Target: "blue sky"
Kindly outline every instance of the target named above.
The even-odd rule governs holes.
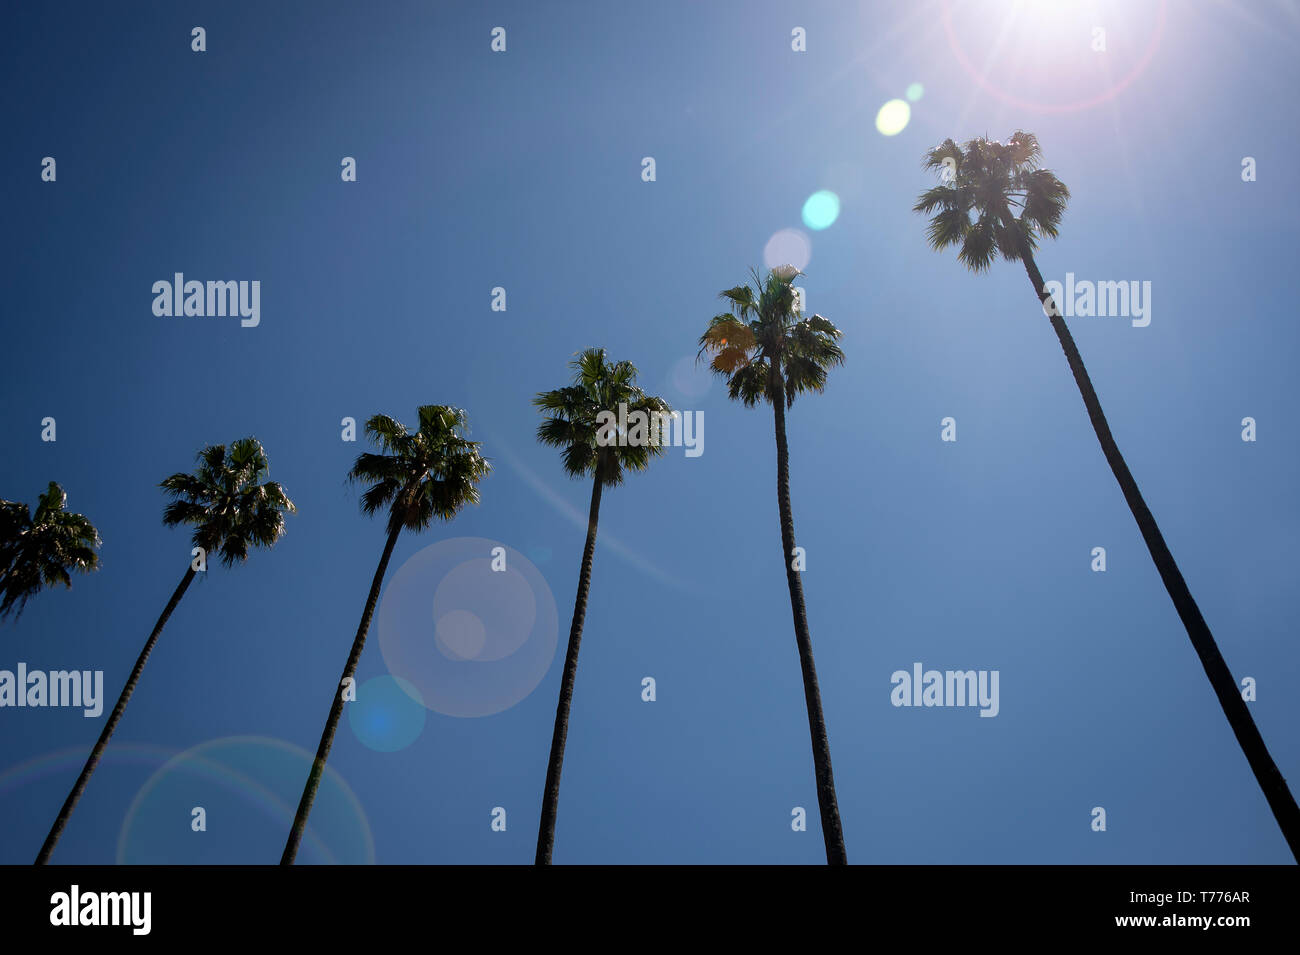
[[[276,548],[198,580],[174,614],[54,861],[276,862],[383,544],[383,522],[364,518],[343,478],[360,445],[340,440],[340,418],[386,412],[412,424],[420,403],[462,405],[494,466],[477,508],[398,544],[389,579],[431,545],[470,558],[453,537],[501,543],[533,583],[543,642],[553,600],[560,646],[537,688],[504,712],[472,718],[417,712],[370,683],[393,728],[362,739],[345,719],[302,861],[531,863],[589,491],[534,439],[533,393],[565,384],[572,353],[596,345],[637,364],[644,388],[705,417],[705,453],[688,459],[679,448],[605,496],[567,749],[554,856],[557,863],[823,862],[803,695],[781,563],[771,411],[734,405],[689,362],[721,289],[743,282],[779,229],[808,234],[807,305],[843,328],[847,364],[788,416],[795,523],[849,860],[867,863],[1284,863],[1291,859],[1105,464],[1060,350],[1017,264],[976,276],[926,246],[914,197],[933,182],[918,160],[941,139],[1032,130],[1073,196],[1060,233],[1038,256],[1045,277],[1151,281],[1152,324],[1111,317],[1070,320],[1116,437],[1234,674],[1259,680],[1252,712],[1283,774],[1300,780],[1300,656],[1294,644],[1297,330],[1286,297],[1295,236],[1300,22],[1293,3],[943,3],[912,4],[143,4],[12,10],[0,44],[6,141],[0,176],[6,303],[0,496],[31,502],[54,479],[103,534],[103,570],[38,598],[0,634],[0,668],[104,669],[107,710],[189,558],[188,534],[162,527],[159,479],[190,466],[199,447],[255,434],[298,510]],[[102,724],[73,709],[0,709],[0,863],[30,862]],[[153,316],[151,285],[180,271],[190,278],[260,280],[262,322]],[[891,706],[891,673],[925,667],[1000,671],[1000,712]],[[877,132],[876,111],[917,82],[925,88],[897,136]],[[802,203],[820,188],[841,196],[839,220],[820,232],[800,225]],[[390,672],[374,628],[357,673],[362,687]],[[441,580],[413,575],[404,597],[428,602]],[[357,158],[358,182],[340,181],[341,157]],[[1092,547],[1107,548],[1107,572],[1089,570]],[[194,805],[208,809],[207,832],[190,831]],[[791,831],[794,806],[808,808],[808,832]],[[207,52],[190,51],[194,25],[207,28]],[[958,441],[939,441],[944,416],[957,419]],[[434,628],[393,636],[429,647]],[[56,157],[57,181],[40,181],[43,156]],[[1241,441],[1242,417],[1257,419],[1258,441]],[[1107,809],[1107,831],[1090,830],[1092,807]],[[507,29],[506,52],[489,49],[494,26]],[[43,417],[57,419],[57,442],[41,441]],[[656,678],[657,701],[641,701],[642,677]],[[507,289],[507,311],[489,308],[495,286]],[[490,829],[493,807],[507,810],[506,832]]]

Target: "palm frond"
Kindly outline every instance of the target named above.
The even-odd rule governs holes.
[[[672,412],[663,399],[646,395],[636,383],[638,371],[630,361],[609,362],[603,349],[593,348],[580,352],[570,364],[573,374],[571,385],[536,395],[532,402],[544,416],[536,432],[539,443],[559,449],[565,473],[572,478],[592,477],[606,485],[621,484],[625,467],[634,470],[642,470],[650,458],[663,451],[655,445],[652,449],[629,444],[627,434],[619,434],[615,417],[622,406],[626,415],[638,410],[647,415],[654,411]]]
[[[791,266],[770,270],[762,277],[755,269],[753,287],[737,287],[720,293],[729,301],[744,303],[734,314],[714,315],[700,338],[697,360],[708,355],[710,370],[726,380],[729,397],[751,407],[784,390],[789,403],[798,392],[823,385],[829,368],[843,363],[845,355],[836,342],[842,332],[820,314],[804,318],[798,308],[793,280],[803,273]],[[772,378],[772,368],[776,368],[779,378]]]
[[[958,260],[977,273],[986,270],[997,256],[1010,261],[1035,252],[1039,237],[1056,238],[1070,192],[1051,170],[1041,168],[1042,152],[1036,135],[1019,129],[1004,143],[977,136],[959,147],[951,138],[928,152],[922,162],[926,170],[953,169],[957,175],[921,193],[912,210],[928,216],[927,243],[937,251],[958,245]]]
[[[93,524],[84,515],[66,511],[67,495],[57,482],[49,482],[46,491],[40,495],[34,512],[19,502],[0,501],[0,621],[10,616],[20,616],[28,600],[44,588],[60,584],[71,588],[71,572],[88,573],[100,568],[99,548],[102,542]]]

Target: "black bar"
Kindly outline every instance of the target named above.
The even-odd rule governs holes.
[[[841,926],[863,941],[875,931],[903,931],[919,943],[946,938],[978,940],[982,949],[992,940],[1129,936],[1144,943],[1204,937],[1229,944],[1256,934],[1294,933],[1300,870],[1293,866],[1179,866],[1125,867],[1037,866],[765,867],[371,867],[169,867],[53,866],[0,868],[0,930],[8,943],[21,938],[78,939],[82,944],[115,939],[220,942],[286,937],[300,944],[374,943],[384,938],[410,937],[435,946],[456,934],[496,946],[507,933],[541,943],[619,926],[632,939],[647,932],[669,945],[670,933],[703,923],[739,933],[780,931],[783,924],[797,935],[810,919],[820,927]],[[143,909],[120,909],[119,926],[56,925],[59,892],[70,897],[76,884],[82,912],[99,911],[103,893],[149,893],[149,933],[135,934],[130,915],[141,928]],[[121,898],[109,898],[108,915]]]

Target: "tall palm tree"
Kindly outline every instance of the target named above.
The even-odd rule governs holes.
[[[626,471],[644,471],[653,457],[663,454],[660,431],[651,415],[672,415],[672,410],[663,399],[648,395],[636,384],[637,370],[629,361],[607,362],[604,349],[586,349],[569,364],[574,372],[571,385],[536,395],[532,402],[545,417],[536,432],[539,442],[561,450],[564,470],[572,478],[592,478],[588,525],[556,713],[541,812],[535,865],[551,864],[563,760],[579,652],[590,586],[602,488],[622,484]],[[629,428],[610,420],[619,418],[622,405],[629,420],[637,413],[647,416],[643,436],[637,433],[635,422]]]
[[[782,550],[805,693],[821,822],[828,864],[847,864],[847,859],[834,784],[829,745],[799,569],[795,569],[795,537],[790,494],[786,412],[800,392],[823,391],[829,369],[844,362],[844,354],[836,342],[843,333],[822,315],[803,316],[792,281],[802,272],[789,265],[770,270],[765,278],[753,271],[753,284],[730,288],[720,294],[732,310],[715,316],[699,340],[700,356],[710,355],[710,369],[727,381],[729,399],[742,401],[747,408],[765,401],[773,406],[777,462],[777,492]]]
[[[176,473],[159,484],[170,500],[164,511],[163,522],[166,526],[193,525],[192,544],[208,555],[219,554],[221,562],[228,568],[247,559],[250,547],[270,548],[285,532],[284,514],[296,510],[278,483],[265,480],[269,473],[269,463],[263,446],[252,436],[227,445],[209,445],[197,454],[198,467],[194,473]],[[107,721],[76,782],[63,805],[37,857],[36,864],[47,863],[72,812],[81,797],[116,728],[140,678],[145,665],[166,624],[196,575],[192,561],[152,630]]]
[[[480,443],[465,439],[469,421],[464,410],[440,405],[426,405],[418,407],[418,428],[413,432],[389,415],[377,414],[368,420],[364,429],[381,453],[363,452],[357,457],[347,479],[370,484],[361,497],[362,512],[369,517],[387,507],[387,538],[347,661],[333,693],[328,717],[281,860],[281,866],[294,863],[342,714],[344,702],[343,684],[354,678],[393,549],[403,528],[417,533],[429,527],[434,518],[450,522],[466,504],[479,502],[478,482],[491,472],[491,464],[479,454]]]
[[[27,600],[46,587],[61,583],[71,588],[71,571],[86,573],[99,569],[100,563],[96,550],[101,544],[100,535],[87,517],[66,510],[67,495],[57,483],[50,482],[46,492],[40,495],[34,516],[25,504],[0,499],[0,622],[12,614],[15,620],[20,616]]]
[[[1073,338],[1036,265],[1034,254],[1040,236],[1055,238],[1070,192],[1051,170],[1041,168],[1041,151],[1035,135],[1018,130],[1005,144],[977,137],[960,146],[950,139],[929,151],[923,163],[927,169],[941,171],[942,182],[921,194],[913,210],[930,216],[927,241],[936,250],[957,246],[959,260],[974,272],[987,271],[996,257],[1021,262],[1064,353],[1102,449],[1221,706],[1294,855],[1300,861],[1300,810],[1267,748],[1204,619],[1116,443]]]

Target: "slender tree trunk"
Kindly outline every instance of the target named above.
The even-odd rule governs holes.
[[[378,600],[387,568],[401,529],[400,525],[390,530],[381,558],[377,567],[351,650],[341,676],[334,690],[329,714],[308,779],[299,803],[293,825],[281,858],[280,865],[290,865],[294,863],[326,764],[344,707],[342,685],[348,679],[354,677]]]
[[[67,797],[40,851],[35,864],[47,864],[73,810],[81,797],[115,730],[133,693],[149,657],[167,622],[194,578],[196,572],[191,565],[186,572],[163,610],[142,650],[114,707],[109,716],[95,745],[71,791]]]
[[[1300,809],[1268,750],[1233,677],[1115,441],[1078,350],[1059,308],[1048,308],[1050,320],[1070,367],[1105,457],[1130,508],[1157,569],[1224,712],[1294,856],[1300,861]],[[1022,247],[1022,258],[1030,280],[1041,303],[1046,307],[1051,298],[1031,253]]]
[[[551,865],[562,768],[578,658],[589,592],[602,489],[598,468],[593,483],[588,526],[556,714],[544,792],[535,860],[536,865]]]
[[[777,452],[777,487],[783,554],[795,631],[802,673],[814,764],[821,822],[828,864],[848,864],[837,803],[829,746],[799,570],[794,569],[795,537],[789,487],[789,457],[786,434],[784,386],[778,374],[774,373],[772,386]]]

